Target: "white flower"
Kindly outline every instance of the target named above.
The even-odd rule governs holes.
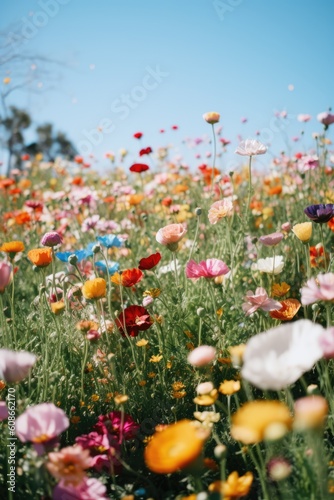
[[[158,276],[169,273],[170,272],[175,272],[175,268],[174,261],[170,261],[172,262],[162,267],[161,266],[158,272]],[[180,271],[182,266],[181,265],[178,260],[177,258],[176,260],[176,268],[178,272]]]
[[[303,319],[292,323],[286,324],[259,334],[253,337],[247,342],[243,358],[242,377],[250,382],[255,386],[263,390],[280,390],[295,382],[306,372],[311,369],[316,362],[321,359],[323,354],[320,345],[319,338],[324,329],[321,325],[313,323],[309,320]]]
[[[235,153],[236,153],[243,156],[249,156],[265,154],[267,151],[267,147],[263,144],[255,139],[245,139],[247,140],[241,142],[235,151]]]
[[[282,272],[284,265],[284,263],[283,256],[279,255],[280,256],[275,256],[275,258],[271,257],[263,258],[265,259],[260,259],[255,263],[252,264],[251,269],[253,271],[258,271],[268,273],[278,274]]]

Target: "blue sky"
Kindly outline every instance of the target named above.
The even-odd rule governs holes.
[[[52,90],[46,91],[50,83],[48,78],[34,81],[34,93],[19,90],[11,94],[8,103],[28,108],[37,124],[49,121],[57,128],[66,132],[83,153],[95,155],[99,162],[95,165],[103,168],[103,153],[124,147],[130,151],[127,163],[136,160],[139,147],[174,144],[174,154],[181,154],[190,166],[194,167],[205,160],[205,152],[211,150],[210,143],[202,144],[195,150],[201,153],[201,159],[195,159],[195,151],[187,147],[187,138],[210,136],[210,127],[202,119],[203,112],[215,110],[221,113],[222,136],[232,140],[231,153],[227,155],[228,167],[236,160],[232,153],[238,143],[238,133],[244,138],[255,136],[256,131],[261,131],[263,142],[271,142],[271,155],[287,148],[282,137],[294,137],[305,131],[303,140],[292,146],[298,151],[311,144],[310,133],[322,130],[316,119],[316,115],[334,105],[333,93],[334,61],[331,38],[334,3],[330,0],[199,0],[187,1],[125,0],[2,0],[0,27],[2,32],[10,33],[13,25],[25,38],[19,50],[34,55],[43,55],[64,63],[64,67],[53,67],[57,77]],[[273,113],[283,110],[288,111],[288,118],[280,121],[283,126],[283,135],[277,128]],[[301,125],[295,117],[300,113],[310,113],[313,118],[311,122]],[[139,130],[145,135],[140,144],[131,136]],[[11,65],[1,64],[2,81]],[[171,131],[171,125],[178,125],[179,130]],[[247,117],[247,123],[241,124],[241,117]]]

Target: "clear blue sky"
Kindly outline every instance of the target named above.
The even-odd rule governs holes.
[[[316,114],[333,106],[334,55],[331,36],[334,16],[334,2],[330,0],[182,0],[1,0],[0,31],[6,31],[13,22],[26,37],[23,51],[63,61],[70,69],[56,69],[62,76],[55,89],[47,92],[36,88],[37,93],[12,92],[9,103],[28,108],[36,123],[53,122],[56,128],[64,130],[83,152],[92,152],[103,166],[103,153],[125,147],[131,151],[128,162],[135,158],[139,147],[174,144],[190,166],[194,167],[204,160],[204,152],[211,149],[209,143],[198,147],[203,160],[195,160],[194,153],[182,141],[188,137],[193,138],[211,134],[210,127],[201,119],[204,112],[214,110],[221,113],[222,136],[232,140],[232,152],[238,143],[237,135],[254,138],[256,130],[263,131],[263,141],[270,140],[273,153],[285,147],[273,121],[274,111],[287,110],[289,119],[284,122],[284,133],[290,138],[305,130],[305,138],[295,146],[298,150],[311,143],[309,134],[322,129],[316,120]],[[298,113],[312,114],[312,122],[302,125],[295,119]],[[145,134],[140,146],[131,136],[140,130]],[[8,67],[1,65],[1,82]],[[178,131],[170,130],[173,124],[180,126]],[[241,117],[247,117],[247,123],[241,124]],[[93,131],[89,140],[84,136]],[[163,127],[165,134],[158,133]]]

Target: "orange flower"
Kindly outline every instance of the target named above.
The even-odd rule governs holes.
[[[52,252],[51,248],[47,247],[48,248],[43,248],[33,249],[29,251],[27,255],[29,259],[35,266],[40,267],[45,267],[49,265],[52,261]]]
[[[132,194],[134,195],[129,195],[128,200],[128,204],[129,202],[130,206],[134,206],[138,205],[143,201],[144,197],[144,195],[140,194]]]
[[[184,193],[184,192],[188,191],[189,187],[187,185],[179,184],[173,188],[173,194],[177,194]]]
[[[239,391],[240,389],[240,381],[230,380],[224,380],[224,382],[220,384],[219,388],[219,392],[225,395],[231,395]]]
[[[253,475],[251,472],[247,472],[244,476],[239,476],[238,472],[234,471],[229,476],[226,481],[216,481],[209,486],[209,491],[219,493],[223,495],[224,500],[228,500],[237,499],[248,494],[250,490],[253,480]]]
[[[143,274],[141,270],[137,268],[132,268],[134,269],[128,269],[124,271],[121,273],[116,272],[111,278],[112,282],[118,285],[121,285],[125,287],[131,287],[140,282],[144,275]]]
[[[74,177],[71,182],[72,185],[81,186],[85,185],[84,184],[84,182],[82,178],[83,177],[77,176],[79,177]]]
[[[185,419],[168,426],[160,432],[155,433],[146,448],[144,454],[145,461],[148,468],[156,473],[167,474],[175,472],[188,466],[198,458],[202,451],[204,443],[209,434],[207,430],[205,430],[196,422]]]
[[[19,225],[22,225],[31,221],[31,217],[29,213],[24,211],[22,211],[15,216],[15,223]]]
[[[0,189],[7,189],[14,184],[15,184],[15,182],[14,180],[9,178],[5,178],[5,179],[0,180]]]
[[[273,296],[282,297],[287,294],[291,287],[285,282],[280,283],[282,284],[273,284],[272,287],[272,294]]]
[[[24,251],[25,247],[22,241],[9,241],[11,242],[7,242],[3,243],[1,247],[0,246],[0,251],[10,254],[16,254],[16,253]]]
[[[278,195],[282,193],[282,186],[280,185],[276,185],[278,186],[274,186],[268,189],[268,195],[272,196],[274,195]]]
[[[288,321],[292,319],[297,313],[301,306],[301,304],[297,299],[293,299],[289,298],[291,299],[287,299],[280,301],[282,308],[278,310],[270,311],[270,315],[273,319],[277,319],[283,321]]]
[[[334,232],[334,218],[332,218],[327,224],[331,231]]]
[[[102,278],[96,278],[87,281],[83,284],[82,289],[82,293],[85,299],[91,300],[96,299],[96,300],[105,297],[106,293],[106,281]]]
[[[325,268],[326,266],[326,262],[324,253],[324,249],[322,245],[323,244],[318,244],[318,245],[310,247],[310,262],[312,267],[321,267]],[[326,258],[329,259],[329,255],[326,251]]]

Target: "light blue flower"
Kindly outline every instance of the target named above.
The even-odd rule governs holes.
[[[120,266],[118,262],[110,261],[108,259],[108,271],[110,276],[114,274],[117,270],[118,271]],[[107,266],[105,261],[103,260],[101,261],[99,261],[95,262],[95,265],[98,271],[104,274],[107,274]]]
[[[116,247],[121,247],[123,243],[123,241],[115,235],[109,234],[111,235],[99,236],[98,235],[97,240],[105,247],[109,249],[109,248]]]

